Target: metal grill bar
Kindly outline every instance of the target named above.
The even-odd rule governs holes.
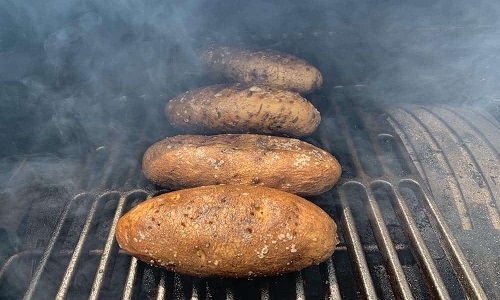
[[[160,280],[158,286],[157,294],[156,296],[156,300],[162,300],[166,299],[166,272],[162,271],[161,274]]]
[[[377,299],[378,297],[369,268],[366,253],[380,251],[395,297],[405,299],[413,299],[412,291],[398,256],[398,252],[409,248],[406,243],[394,243],[387,227],[381,210],[384,202],[377,203],[379,199],[375,189],[381,187],[389,194],[388,198],[401,225],[426,284],[432,296],[441,299],[450,299],[446,286],[426,245],[410,209],[400,191],[403,188],[412,190],[417,196],[434,228],[441,244],[468,298],[486,298],[483,290],[434,201],[427,197],[426,191],[419,185],[414,166],[407,167],[412,169],[404,174],[406,179],[401,180],[391,167],[385,164],[384,148],[378,144],[379,133],[369,132],[362,136],[370,139],[373,149],[356,151],[358,144],[354,140],[360,136],[344,122],[339,125],[339,131],[350,153],[351,163],[355,170],[356,181],[341,182],[338,187],[339,197],[334,198],[340,203],[341,212],[340,225],[346,245],[337,247],[337,251],[348,251],[354,269],[358,292],[362,298]],[[70,258],[56,296],[58,300],[66,297],[79,262],[85,249],[85,245],[99,206],[102,201],[102,196],[92,203],[74,250],[55,251],[65,222],[68,217],[68,211],[76,197],[71,200],[62,213],[52,236],[45,250],[36,254],[41,257],[25,295],[25,299],[32,299],[37,292],[37,284],[45,269],[50,257],[57,254]],[[156,299],[165,299],[171,296],[176,299],[193,299],[204,298],[210,299],[224,294],[214,293],[211,288],[218,288],[207,281],[192,280],[183,276],[162,271],[153,279],[159,281],[156,289],[152,292]],[[88,254],[101,256],[92,285],[90,299],[96,299],[106,291],[103,287],[113,261],[112,256],[118,253],[114,237],[117,222],[126,209],[134,192],[130,192],[118,199],[110,229],[107,233],[104,249],[90,249]],[[358,213],[358,206],[349,203],[349,185],[361,186],[361,193],[365,193],[369,219],[376,241],[374,245],[371,235],[369,243],[362,244],[360,236],[365,238],[364,232],[359,232],[364,225],[360,225],[355,222],[353,212]],[[295,289],[296,299],[305,299],[309,292],[308,281],[310,277],[307,270],[279,279],[278,283],[288,283],[290,294]],[[143,264],[135,258],[131,258],[122,296],[125,299],[132,299],[137,296],[137,283]],[[331,257],[320,269],[319,273],[328,279],[327,296],[331,299],[337,299],[341,297],[336,271]],[[277,290],[274,280],[265,278],[257,280],[250,284],[244,283],[262,299],[273,299]],[[134,176],[140,169],[140,164],[135,164],[125,171],[125,179],[118,182],[112,182],[112,166],[105,172],[101,184],[113,187],[134,184]],[[237,296],[231,284],[239,281],[226,281],[223,285],[226,299],[233,299]],[[372,150],[381,166],[380,170],[374,172],[366,159],[370,154]],[[319,133],[325,148],[329,148],[330,133],[324,131]],[[375,122],[364,115],[358,120],[367,123],[360,127],[368,127],[368,132]],[[342,115],[345,108],[333,101],[331,105],[337,114]],[[109,164],[118,164],[120,155],[110,154]],[[11,258],[0,273],[0,278],[11,263]],[[153,194],[142,191],[149,198]],[[360,104],[353,101],[356,110]],[[391,134],[386,136],[396,139]],[[381,176],[386,180],[379,180]]]
[[[434,128],[439,130],[434,130],[435,142],[441,149],[445,149],[447,145],[462,145],[461,147],[457,147],[455,151],[450,151],[443,154],[447,159],[455,162],[460,161],[460,164],[449,164],[450,169],[457,179],[462,197],[470,202],[468,203],[469,207],[474,205],[474,203],[484,203],[488,211],[489,218],[496,230],[500,229],[500,218],[498,210],[494,207],[488,205],[490,200],[495,198],[493,194],[495,190],[490,188],[489,184],[485,184],[486,189],[476,184],[474,178],[467,176],[456,176],[470,172],[475,172],[478,174],[495,174],[490,160],[485,163],[475,158],[482,156],[486,158],[494,157],[499,158],[494,152],[484,141],[472,143],[461,142],[459,137],[471,135],[468,131],[461,128],[464,127],[457,116],[449,111],[436,109],[436,113],[426,109],[416,108],[413,114],[414,118],[420,122],[427,132],[431,132],[431,128],[425,124],[432,122]],[[455,126],[444,121],[441,116],[460,124]],[[469,214],[474,215],[475,209],[470,209]],[[488,178],[484,178],[485,182],[488,182]],[[473,171],[468,170],[472,167]],[[479,155],[473,155],[474,152]],[[440,117],[437,113],[440,113]]]
[[[495,120],[491,115],[486,115],[477,113],[471,114],[470,110],[466,110],[465,108],[454,107],[453,109],[442,107],[440,107],[439,110],[447,110],[455,114],[459,117],[465,122],[472,128],[473,128],[476,134],[480,135],[487,144],[489,144],[493,151],[495,151],[498,156],[499,152],[494,150],[500,148],[500,142],[496,133],[499,128],[498,124]],[[481,130],[477,129],[481,127]]]
[[[486,299],[486,296],[474,273],[447,224],[444,218],[441,214],[437,205],[427,194],[417,181],[412,179],[405,179],[400,182],[399,188],[408,188],[417,194],[422,204],[426,208],[426,212],[440,238],[438,238],[456,274],[458,279],[464,290],[465,294],[469,297],[477,299]],[[417,120],[414,115],[401,109],[396,109],[391,111],[391,121],[396,129],[399,129],[399,134],[406,139],[406,146],[411,148],[410,152],[419,153],[415,150],[415,146],[408,137],[403,122],[406,120]],[[433,138],[426,133],[418,134],[429,139]],[[407,125],[416,130],[423,130],[413,125]],[[459,194],[453,198],[461,200],[462,196]],[[405,114],[413,117],[411,118],[400,117]],[[435,179],[440,177],[437,175],[431,174]],[[456,185],[456,177],[449,178],[453,180]],[[430,182],[431,186],[434,183]],[[424,168],[420,169],[425,171]]]
[[[480,131],[470,123],[471,120],[457,112],[446,109],[436,108],[436,112],[450,120],[455,122],[448,124],[439,118],[457,138],[471,136],[481,136],[480,140],[473,143],[463,143],[463,148],[466,153],[467,158],[479,174],[495,174],[495,164],[492,164],[490,158],[500,161],[500,155],[496,149],[500,149],[500,138],[491,136],[495,132],[491,125],[485,121],[481,122],[484,118],[477,118],[476,123],[481,125],[484,130]],[[489,216],[495,229],[500,230],[500,213],[497,206],[500,205],[500,188],[495,188],[496,184],[490,176],[484,176],[486,192],[475,190],[468,198],[479,198],[479,193],[483,194],[484,203],[491,199],[497,199],[496,206],[486,205],[489,212]],[[471,187],[475,184],[465,185],[462,186],[467,186],[467,189],[462,189],[464,194],[468,191],[471,193]],[[462,124],[466,123],[473,131]],[[436,114],[426,110],[427,112],[432,114],[437,117]]]
[[[423,271],[428,287],[432,294],[437,299],[450,299],[449,294],[430,253],[419,231],[416,223],[412,216],[410,211],[398,190],[394,197],[390,197],[391,202],[400,221],[404,225],[403,229],[414,250],[414,254],[420,267]],[[377,181],[372,185],[372,189],[377,184],[383,185],[388,190],[394,193],[392,186],[388,182],[382,181]]]
[[[199,299],[197,286],[193,283],[192,288],[191,300],[197,300]]]
[[[269,286],[269,281],[266,279],[264,279],[261,284],[260,290],[261,294],[261,300],[268,300],[270,299]]]
[[[304,284],[303,281],[301,272],[297,272],[295,278],[296,300],[304,300],[305,298]]]
[[[89,299],[94,300],[98,298],[102,284],[102,283],[112,248],[115,243],[114,237],[117,224],[118,220],[122,215],[124,211],[125,205],[127,198],[126,196],[121,196],[117,206],[111,227],[109,233],[99,265],[90,294]]]
[[[326,263],[327,265],[328,278],[329,290],[329,299],[340,299],[341,297],[339,288],[337,278],[335,274],[335,270],[333,265],[332,258],[328,259]]]
[[[342,228],[345,228],[344,234],[351,249],[350,253],[351,257],[355,264],[354,268],[358,277],[358,281],[361,287],[361,291],[365,299],[377,299],[377,296],[364,254],[361,242],[357,233],[357,229],[351,211],[346,201],[346,197],[344,193],[340,198],[341,205],[343,213],[342,216]],[[342,136],[346,137],[346,143],[349,149],[356,149],[353,141],[353,137],[344,122],[341,127]],[[357,152],[353,150],[352,156],[352,160],[360,177],[365,177],[364,169]],[[341,109],[336,101],[332,101],[332,105],[337,113],[341,114]],[[381,238],[381,235],[377,240],[384,243],[383,248],[386,248],[386,258],[388,251],[385,243],[390,242],[390,238],[386,240]],[[406,287],[400,290],[401,294],[407,295]],[[397,275],[394,269],[393,276],[402,277]],[[344,184],[342,191],[344,191],[345,186]]]
[[[454,269],[458,276],[459,281],[468,297],[472,299],[487,299],[487,297],[465,256],[459,246],[456,240],[436,205],[426,194],[417,182],[413,180],[402,180],[400,186],[409,188],[420,195],[424,203],[423,203],[438,229],[441,236],[440,241]]]
[[[40,280],[40,277],[45,268],[45,267],[50,256],[59,237],[64,224],[66,222],[70,207],[71,207],[78,197],[83,197],[83,194],[79,195],[79,196],[72,198],[66,206],[60,217],[56,227],[46,247],[41,259],[24,296],[23,299],[27,300],[32,299],[36,288]]]
[[[343,233],[347,243],[350,256],[354,263],[354,267],[358,283],[361,289],[360,291],[365,299],[377,299],[375,288],[371,277],[366,259],[364,254],[363,249],[354,220],[351,210],[345,200],[345,197],[341,196],[340,199],[342,210],[342,218],[341,220]]]
[[[127,299],[132,299],[132,296],[134,284],[137,272],[138,266],[138,262],[137,258],[133,257],[132,256],[129,269],[124,289],[124,291],[122,299],[126,300]]]
[[[96,210],[98,206],[102,200],[102,196],[98,200],[94,201],[91,207],[87,218],[79,239],[73,253],[65,273],[61,283],[60,287],[56,296],[56,299],[64,299],[68,290],[71,281],[73,277],[75,267],[82,253],[83,246],[94,218]]]
[[[234,298],[234,292],[232,288],[233,287],[226,287],[226,300],[233,300]]]
[[[391,284],[395,293],[398,298],[407,299],[413,299],[412,294],[401,265],[387,228],[385,225],[383,217],[379,207],[371,191],[366,189],[367,195],[367,200],[370,208],[369,212],[370,220],[376,238],[389,274],[391,278]]]
[[[385,262],[389,264],[388,271],[392,278],[391,283],[396,293],[401,297],[412,298],[411,291],[408,285],[396,253],[392,245],[392,242],[385,226],[378,206],[370,192],[369,191],[368,200],[370,210],[371,222],[374,228],[374,232],[378,242],[381,247],[381,251]],[[346,142],[350,149],[355,149],[349,129],[343,124],[342,128],[342,135],[348,137]],[[363,174],[363,167],[356,151],[352,153],[352,158],[357,170]],[[334,107],[337,112],[339,112],[340,108],[334,101],[333,103]],[[345,203],[341,206],[346,207]],[[341,197],[342,201],[345,197]],[[344,212],[344,218],[345,216],[345,210]]]

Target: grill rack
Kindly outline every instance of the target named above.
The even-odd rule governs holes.
[[[69,296],[95,299],[121,297],[128,299],[145,297],[158,299],[175,298],[207,299],[274,298],[362,298],[375,299],[379,297],[405,299],[433,297],[444,299],[470,298],[485,299],[486,295],[451,231],[403,147],[398,137],[384,121],[380,112],[358,94],[363,87],[337,87],[327,95],[333,101],[322,101],[322,95],[315,95],[312,100],[318,107],[328,102],[327,107],[321,108],[323,120],[317,135],[309,141],[335,154],[344,168],[343,180],[330,192],[311,199],[329,213],[339,225],[340,242],[333,257],[321,265],[308,268],[300,272],[276,277],[249,280],[239,279],[198,279],[152,268],[119,250],[113,235],[118,218],[135,204],[166,191],[158,191],[138,176],[141,172],[139,162],[132,166],[120,165],[120,142],[106,153],[94,153],[85,166],[86,174],[100,166],[104,160],[106,168],[98,177],[82,180],[80,193],[68,201],[45,248],[30,249],[16,254],[8,260],[0,271],[0,282],[7,280],[19,265],[28,264],[32,265],[32,274],[25,286],[24,299],[34,299],[49,295],[61,299]],[[148,137],[147,133],[162,131],[145,127],[137,144],[143,146],[135,149],[134,157],[140,157],[145,149],[156,137]],[[87,267],[91,278],[78,276]],[[67,241],[68,234],[73,232],[79,238]],[[124,273],[119,270],[124,267],[129,269]]]

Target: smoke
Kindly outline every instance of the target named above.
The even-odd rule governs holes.
[[[44,80],[49,80],[59,88],[74,84],[89,91],[129,94],[151,92],[177,92],[197,85],[200,70],[196,63],[196,50],[210,42],[255,44],[269,46],[302,54],[316,62],[322,71],[336,73],[334,85],[369,84],[380,96],[382,100],[401,98],[416,101],[448,101],[466,97],[468,102],[483,98],[492,101],[498,93],[496,64],[498,60],[498,16],[500,5],[494,1],[418,1],[315,1],[304,3],[297,1],[149,1],[122,0],[102,1],[52,1],[47,3],[32,1],[10,1],[2,11],[6,38],[2,39],[2,50],[15,47],[16,52],[2,51],[4,64],[0,76],[18,79],[24,73],[34,73],[33,68],[43,62],[40,67]],[[313,54],[315,46],[297,39],[291,50],[288,43],[283,48],[283,36],[298,33],[309,35],[313,32],[320,32],[320,44],[328,49],[328,55],[319,59]],[[259,37],[251,40],[252,35]],[[19,68],[11,67],[15,63]]]
[[[303,57],[319,68],[325,76],[326,89],[339,85],[365,85],[373,98],[383,103],[406,102],[438,102],[469,103],[498,111],[500,91],[500,29],[499,24],[500,2],[491,0],[357,1],[338,0],[288,1],[238,1],[82,0],[21,1],[5,0],[0,3],[0,123],[0,170],[8,175],[0,186],[13,195],[20,194],[34,182],[72,187],[76,185],[81,159],[102,149],[110,149],[117,140],[140,153],[135,147],[144,126],[155,128],[149,133],[157,140],[173,132],[162,115],[166,100],[184,91],[211,83],[200,67],[195,53],[212,42],[274,48]],[[119,159],[124,164],[133,165],[141,156],[124,156]],[[26,163],[15,176],[11,176],[25,157]],[[19,210],[23,209],[4,202],[4,206]]]
[[[362,81],[376,91],[380,100],[388,102],[422,102],[433,103],[438,102],[467,103],[477,105],[485,105],[498,102],[499,90],[497,82],[500,78],[498,70],[500,44],[498,38],[499,31],[498,14],[500,10],[500,3],[496,1],[478,1],[473,3],[466,1],[424,1],[395,4],[391,1],[367,9],[363,8],[362,39],[368,48],[365,54],[373,64],[369,74]]]

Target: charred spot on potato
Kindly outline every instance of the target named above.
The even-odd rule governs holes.
[[[259,108],[256,114],[257,115],[261,112],[263,104],[260,104]]]
[[[252,185],[253,184],[257,184],[261,183],[261,180],[257,177],[253,178],[251,180]]]
[[[263,207],[259,205],[254,205],[253,207],[252,205],[252,210],[250,211],[250,215],[254,217],[256,216],[257,217],[261,219],[264,219],[267,215],[267,210]]]
[[[311,115],[310,121],[311,123],[315,121],[316,119],[316,115],[317,114],[313,113]]]

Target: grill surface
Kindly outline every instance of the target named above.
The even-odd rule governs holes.
[[[438,178],[423,180],[405,147],[409,141],[402,142],[391,125],[399,118],[397,111],[391,111],[389,119],[365,97],[366,92],[362,86],[350,87],[339,86],[310,98],[322,113],[322,123],[317,133],[306,140],[331,152],[338,158],[344,170],[342,180],[332,191],[311,199],[332,216],[339,226],[340,243],[331,259],[320,265],[307,268],[301,272],[268,278],[247,279],[200,279],[176,274],[151,267],[122,252],[113,237],[118,218],[139,202],[162,193],[142,177],[140,161],[146,148],[169,132],[160,112],[151,122],[142,122],[140,109],[128,116],[133,126],[143,126],[129,139],[117,139],[91,153],[78,173],[82,179],[79,186],[70,191],[56,187],[47,187],[35,196],[44,195],[48,198],[58,198],[66,205],[46,206],[43,199],[34,199],[32,209],[49,220],[38,220],[32,215],[24,229],[31,243],[6,260],[0,272],[0,287],[3,298],[46,299],[50,298],[153,299],[302,299],[345,298],[422,299],[433,298],[452,299],[496,297],[494,281],[479,268],[473,269],[460,247],[462,228],[452,230],[447,223],[449,212],[443,212],[440,196],[426,187]],[[492,234],[498,234],[494,218],[475,219],[470,215],[471,224],[462,222],[463,229],[488,228]],[[488,289],[484,291],[474,271]],[[15,198],[6,189],[3,194]],[[405,128],[395,126],[400,134]],[[465,219],[459,214],[452,217]]]

